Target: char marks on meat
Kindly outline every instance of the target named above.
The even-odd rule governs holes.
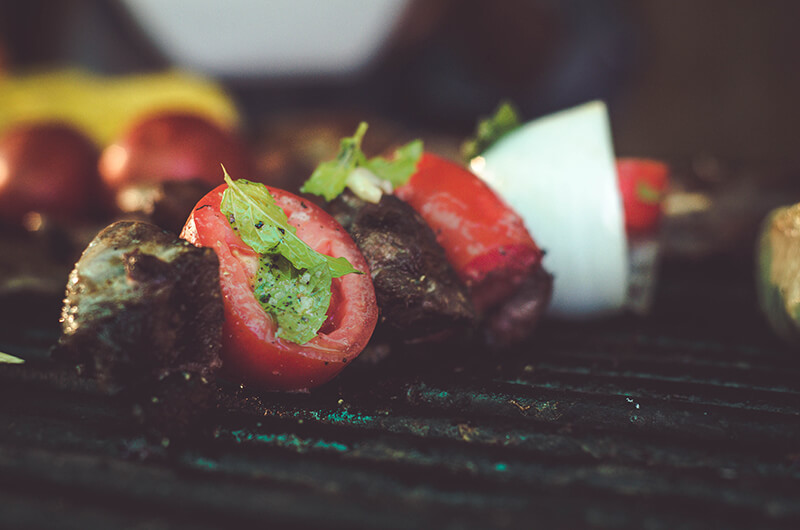
[[[196,247],[150,224],[124,221],[115,223],[100,232],[85,250],[69,277],[62,315],[62,335],[55,353],[62,358],[85,364],[92,369],[101,387],[110,393],[121,393],[132,398],[135,411],[157,429],[171,431],[188,423],[210,403],[215,392],[214,377],[221,364],[220,356],[223,310],[219,279],[218,259],[212,249]]]
[[[449,264],[433,232],[417,212],[403,201],[391,195],[384,195],[378,204],[368,203],[347,191],[330,204],[330,210],[336,219],[351,235],[369,264],[377,299],[381,311],[380,330],[387,339],[414,342],[439,339],[469,328],[475,318],[468,291]]]

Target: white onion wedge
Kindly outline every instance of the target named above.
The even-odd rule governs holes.
[[[549,312],[554,316],[568,318],[587,318],[616,313],[625,307],[628,269],[627,247],[622,202],[618,187],[608,114],[604,103],[596,101],[532,121],[507,134],[471,163],[472,170],[482,178],[520,214],[537,243],[546,251],[544,267],[555,276],[554,290]]]

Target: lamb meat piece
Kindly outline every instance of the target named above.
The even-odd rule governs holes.
[[[546,271],[541,265],[537,265],[529,273],[511,296],[498,305],[489,309],[485,316],[484,331],[487,344],[492,347],[500,349],[518,344],[529,338],[550,302],[553,286],[553,276]]]
[[[382,333],[387,339],[414,342],[442,339],[455,333],[468,330],[474,322],[475,314],[466,288],[448,262],[433,232],[418,213],[406,203],[391,195],[384,195],[378,204],[368,203],[347,191],[330,203],[330,210],[339,223],[350,233],[369,265],[381,314],[379,323]]]
[[[212,249],[196,247],[150,224],[120,221],[102,230],[88,246],[70,274],[62,314],[62,336],[54,353],[61,358],[84,364],[92,370],[101,388],[112,394],[120,393],[131,398],[136,414],[158,430],[169,432],[186,425],[211,403],[215,392],[214,377],[221,365],[220,355],[223,315],[218,259]]]

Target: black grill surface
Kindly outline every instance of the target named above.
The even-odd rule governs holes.
[[[502,357],[480,351],[407,348],[381,364],[355,363],[330,385],[306,395],[257,394],[235,386],[221,389],[219,404],[198,433],[184,440],[148,440],[123,408],[71,369],[55,368],[46,358],[54,330],[47,326],[7,329],[0,349],[29,359],[24,366],[0,366],[0,526],[11,528],[235,528],[240,525],[280,528],[699,528],[800,528],[800,355],[773,339],[756,310],[749,261],[735,258],[718,258],[696,263],[666,263],[653,315],[646,318],[624,317],[582,324],[546,322],[533,342]]]

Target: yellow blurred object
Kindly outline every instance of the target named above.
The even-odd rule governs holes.
[[[208,79],[182,71],[172,70],[158,73],[123,76],[100,76],[79,70],[54,70],[21,75],[0,75],[0,133],[10,125],[23,121],[64,121],[79,128],[101,146],[111,143],[134,120],[148,113],[163,110],[196,112],[231,130],[239,124],[239,115],[232,100],[219,85]]]

